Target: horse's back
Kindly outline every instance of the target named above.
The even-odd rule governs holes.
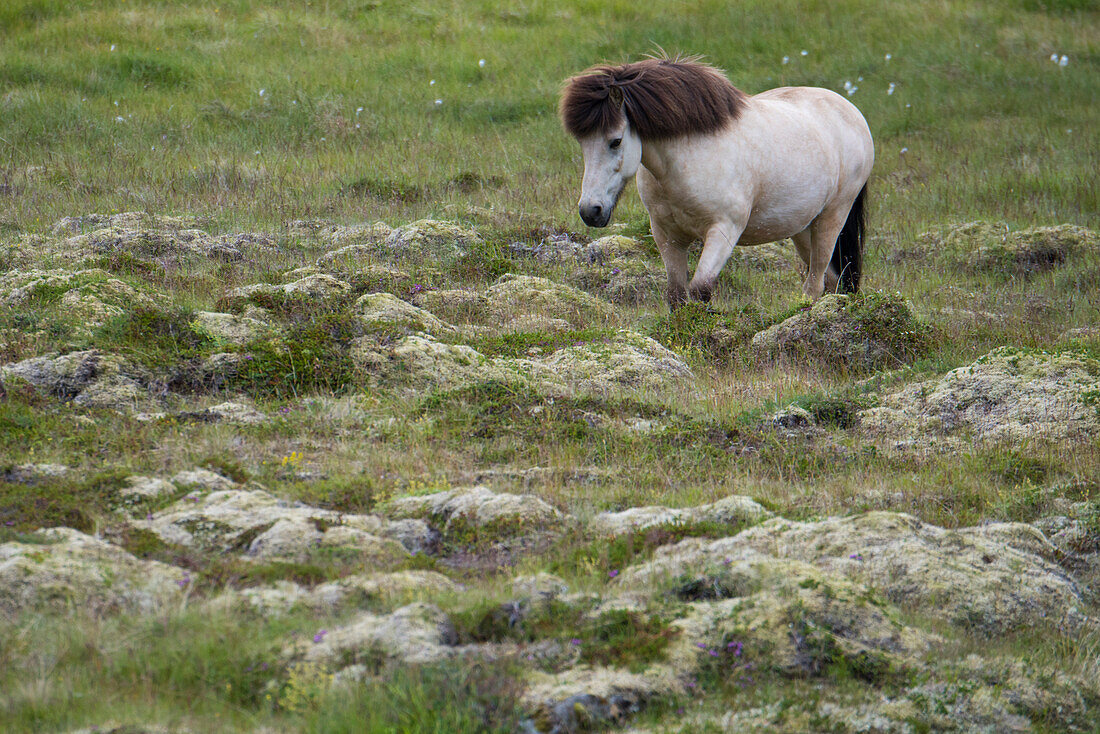
[[[827,89],[815,87],[781,87],[762,92],[750,98],[751,104],[764,120],[782,118],[795,120],[809,130],[832,139],[846,159],[855,155],[873,160],[873,143],[868,124],[859,109],[842,95]],[[866,165],[868,172],[871,164],[869,159]]]

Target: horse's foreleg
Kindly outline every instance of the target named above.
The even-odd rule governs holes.
[[[666,297],[670,308],[674,309],[687,301],[687,265],[688,253],[687,248],[678,243],[671,240],[660,226],[651,219],[651,229],[657,246],[665,266],[668,280],[667,285]]]
[[[720,223],[712,226],[707,232],[702,252],[689,288],[692,299],[709,302],[719,274],[730,256],[740,237],[743,228],[729,223]]]
[[[827,211],[819,215],[811,224],[809,230],[811,235],[810,240],[808,271],[803,290],[805,296],[815,301],[822,296],[828,286],[829,293],[835,291],[838,281],[837,274],[831,271],[830,262],[838,237],[843,226],[847,212],[842,215]]]

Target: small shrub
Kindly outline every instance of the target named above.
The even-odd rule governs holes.
[[[711,311],[706,304],[691,301],[657,320],[650,331],[651,336],[671,349],[697,351],[711,359],[725,360],[741,346],[747,343],[756,332],[763,328],[764,323],[760,311],[752,304],[743,305],[738,311],[726,314]]]
[[[355,383],[356,371],[350,356],[350,341],[359,334],[359,327],[351,316],[344,314],[327,314],[322,316],[289,326],[285,337],[271,340],[261,339],[252,341],[243,349],[245,356],[231,381],[233,385],[255,396],[285,398],[320,391],[334,393],[343,391]]]
[[[0,525],[21,531],[60,526],[69,527],[87,533],[94,532],[98,519],[109,515],[113,507],[119,505],[119,490],[123,487],[127,472],[114,470],[95,474],[89,477],[73,481],[64,477],[31,485],[0,481]]]

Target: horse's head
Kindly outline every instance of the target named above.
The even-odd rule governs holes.
[[[641,138],[632,129],[624,114],[620,123],[607,129],[578,138],[584,158],[584,171],[581,194],[578,205],[580,217],[589,227],[605,227],[609,223],[614,209],[627,183],[636,173],[640,164],[642,152]]]

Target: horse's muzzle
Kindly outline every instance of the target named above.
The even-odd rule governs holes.
[[[581,218],[587,226],[599,228],[606,227],[611,219],[612,207],[606,207],[596,204],[579,205],[579,213]]]

